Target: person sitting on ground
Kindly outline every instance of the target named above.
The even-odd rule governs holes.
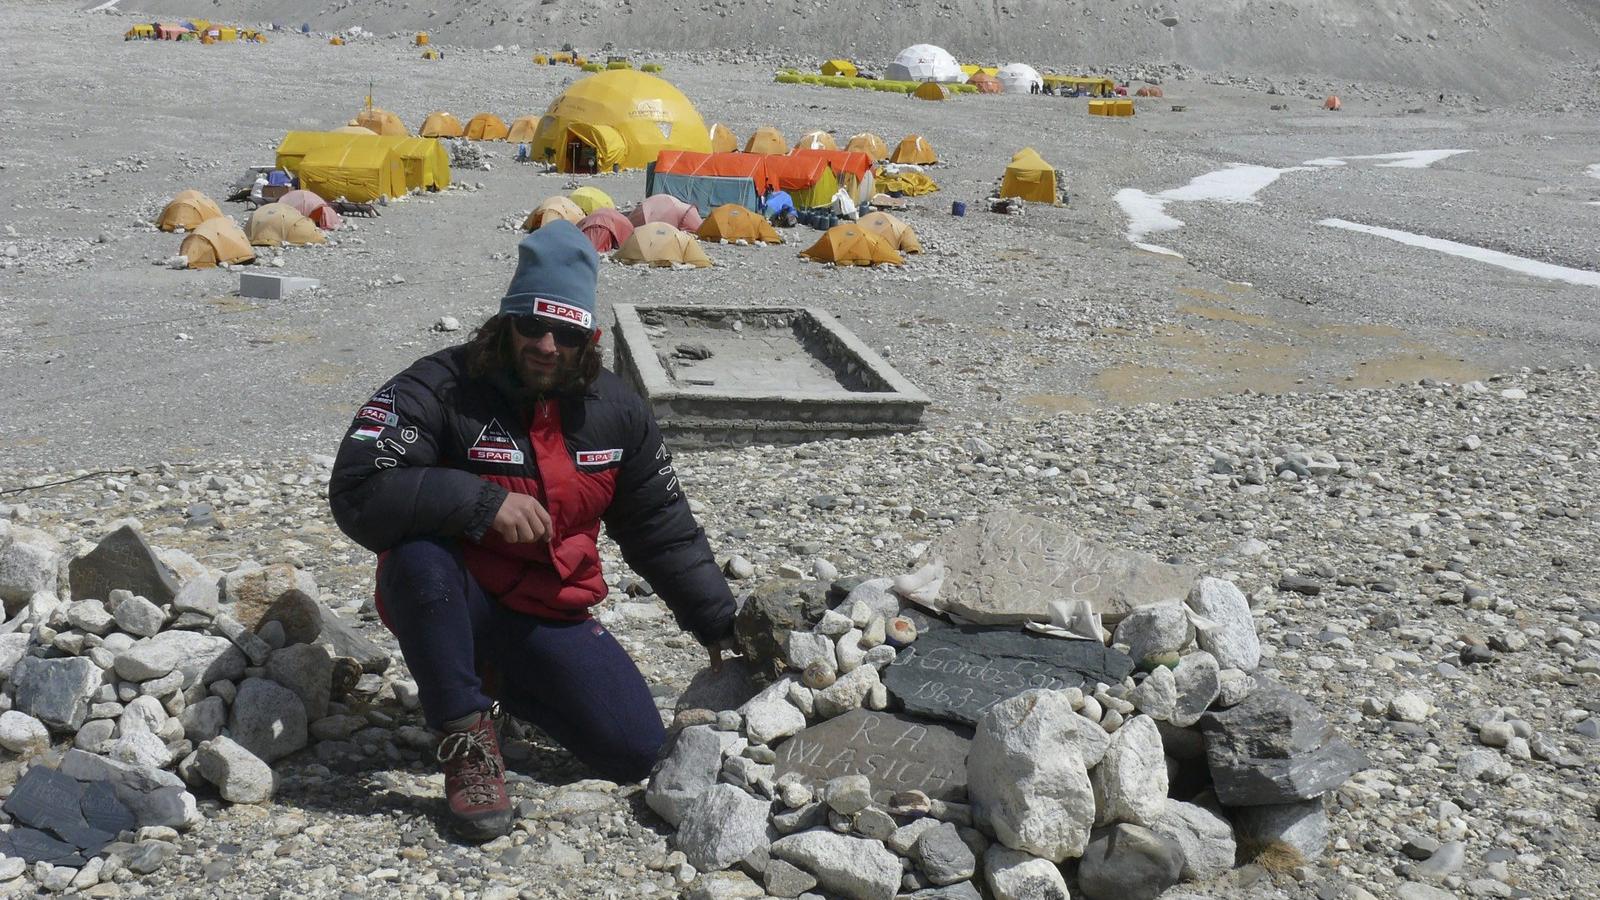
[[[334,518],[345,535],[379,555],[375,597],[382,620],[395,635],[417,687],[427,724],[444,734],[438,753],[454,828],[463,839],[482,842],[508,833],[513,824],[496,729],[500,709],[537,726],[607,780],[632,783],[648,775],[666,736],[649,688],[627,651],[589,613],[608,593],[597,544],[602,521],[627,562],[666,603],[680,625],[708,649],[713,670],[730,649],[735,603],[688,501],[648,405],[618,376],[603,368],[595,318],[598,257],[589,240],[570,222],[553,222],[520,242],[518,265],[498,309],[466,342],[424,357],[390,380],[361,407],[340,446],[327,491]]]

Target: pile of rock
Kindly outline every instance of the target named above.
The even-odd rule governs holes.
[[[1095,900],[1153,898],[1177,883],[1217,878],[1245,859],[1288,868],[1322,854],[1328,837],[1324,797],[1367,764],[1303,698],[1255,674],[1261,653],[1247,598],[1230,582],[1089,541],[1042,520],[1003,511],[955,531],[931,549],[939,563],[899,580],[780,583],[759,587],[740,609],[737,634],[752,664],[772,681],[742,702],[715,702],[709,685],[686,693],[686,702],[735,708],[682,708],[645,798],[674,827],[683,864],[703,873],[697,890],[709,897],[806,896],[811,890],[861,900],[978,898],[980,881],[997,900],[1080,896]],[[1062,638],[1062,627],[1019,627],[1052,619],[1051,601],[1062,595],[1081,602],[1115,626],[1075,623],[1100,639]]]
[[[32,762],[17,791],[31,778],[50,779],[59,798],[70,783],[108,784],[131,818],[124,838],[172,838],[200,821],[193,790],[214,790],[228,803],[260,803],[270,800],[276,783],[272,763],[318,739],[341,740],[367,725],[366,719],[346,714],[345,695],[375,690],[390,657],[319,602],[316,581],[295,566],[243,564],[226,574],[213,573],[185,553],[153,550],[134,523],[124,523],[87,552],[70,558],[56,539],[41,531],[0,521],[0,598],[5,600],[7,619],[0,627],[0,746]],[[71,839],[76,820],[31,827],[52,840],[11,832],[3,851],[38,866],[41,884],[67,877],[76,887],[89,844]],[[173,852],[138,850],[141,868]],[[70,745],[63,754],[52,749],[52,741]],[[6,812],[25,827],[8,800]],[[76,870],[59,876],[51,866]]]

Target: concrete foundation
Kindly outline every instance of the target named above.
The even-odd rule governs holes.
[[[266,299],[280,299],[293,293],[317,288],[320,284],[319,280],[314,278],[271,274],[254,272],[240,272],[239,296],[244,297]]]
[[[677,446],[722,446],[872,435],[914,429],[930,400],[825,310],[799,307],[708,307],[615,305],[615,370],[630,381],[650,403],[665,435]]]

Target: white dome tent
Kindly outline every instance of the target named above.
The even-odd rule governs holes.
[[[928,44],[916,44],[902,50],[886,70],[885,77],[892,81],[964,83],[966,78],[955,58],[943,48]]]
[[[998,70],[996,77],[1000,82],[1005,93],[1031,93],[1035,87],[1042,89],[1043,85],[1043,80],[1039,72],[1032,67],[1024,63],[1013,62],[1004,66]]]

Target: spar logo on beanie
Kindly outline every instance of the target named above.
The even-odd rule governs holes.
[[[587,330],[594,328],[598,256],[592,244],[575,225],[562,219],[549,223],[528,235],[520,243],[518,264],[507,291],[500,303],[499,313],[511,315],[539,315]]]

